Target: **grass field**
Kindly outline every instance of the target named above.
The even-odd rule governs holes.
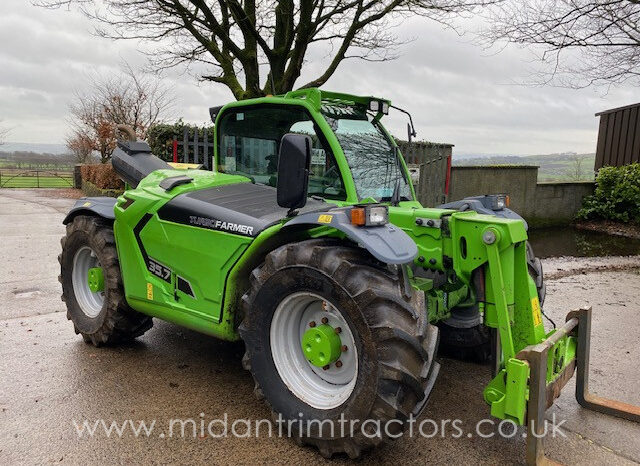
[[[71,172],[54,174],[50,172],[35,172],[31,171],[21,172],[6,172],[2,171],[0,174],[0,188],[66,188],[73,187],[73,176]]]

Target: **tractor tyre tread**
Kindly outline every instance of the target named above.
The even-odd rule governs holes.
[[[61,297],[67,308],[66,319],[74,321],[74,332],[81,334],[84,341],[95,346],[111,345],[131,340],[143,334],[153,326],[152,318],[130,308],[126,301],[112,225],[110,221],[94,216],[78,215],[67,225],[66,234],[61,240],[62,252],[58,257],[61,269],[59,280],[62,285],[63,292]],[[103,269],[105,288],[105,299],[101,312],[97,317],[99,325],[91,331],[83,331],[75,320],[82,312],[74,294],[72,279],[73,260],[76,250],[83,245],[89,245],[98,256]]]
[[[377,387],[371,405],[361,408],[368,413],[363,419],[378,419],[382,422],[399,419],[403,424],[417,410],[421,409],[439,365],[435,362],[438,332],[436,326],[429,325],[424,306],[424,294],[413,292],[409,297],[404,294],[401,272],[378,262],[363,250],[333,240],[316,239],[283,246],[268,254],[263,264],[251,273],[250,288],[243,297],[244,317],[239,330],[247,348],[242,365],[253,374],[256,386],[255,391],[259,398],[264,398],[275,420],[279,415],[270,401],[269,390],[251,366],[255,356],[252,346],[258,332],[257,301],[260,290],[280,271],[293,267],[310,267],[331,281],[331,286],[341,286],[356,303],[370,331],[364,338],[370,338],[375,346]],[[367,450],[388,439],[384,434],[371,439],[359,432],[352,436],[328,438],[308,436],[298,432],[293,434],[297,443],[316,447],[325,459],[337,454],[345,453],[351,458],[358,458]],[[344,404],[357,404],[359,398],[352,396]]]

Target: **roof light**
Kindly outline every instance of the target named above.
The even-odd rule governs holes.
[[[378,113],[382,113],[386,115],[389,113],[389,103],[385,101],[373,99],[369,101],[369,107],[368,105],[369,110]]]

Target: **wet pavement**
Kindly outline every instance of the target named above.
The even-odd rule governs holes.
[[[279,463],[315,464],[328,463],[312,449],[299,447],[286,438],[268,438],[263,424],[261,437],[234,438],[231,434],[233,420],[269,419],[269,412],[264,403],[254,398],[251,376],[241,368],[242,343],[230,344],[156,320],[154,328],[135,342],[121,347],[100,349],[84,344],[66,319],[57,280],[59,240],[65,230],[60,221],[74,200],[49,198],[36,191],[0,190],[0,253],[6,262],[0,273],[0,464],[85,463],[127,464],[136,463],[234,464]],[[550,277],[545,311],[559,324],[569,309],[584,305],[594,306],[591,387],[596,393],[640,405],[639,335],[640,331],[640,259],[555,259],[544,262]],[[393,463],[487,464],[524,462],[524,441],[519,430],[514,438],[482,438],[475,432],[476,422],[488,418],[488,410],[482,399],[482,388],[489,378],[489,367],[442,359],[442,369],[427,409],[418,421],[462,420],[462,437],[452,438],[456,432],[449,426],[430,438],[419,436],[400,439],[368,454],[360,464]],[[555,415],[565,436],[547,439],[547,452],[551,458],[569,464],[640,464],[640,425],[582,410],[572,396],[573,381],[547,415]],[[145,420],[148,427],[155,419],[152,434],[135,436],[128,427],[121,439],[114,430],[109,438],[100,425],[92,438],[86,431],[80,438],[74,425],[101,420],[107,423]],[[183,439],[177,426],[169,438],[170,419],[193,419],[199,431],[201,419],[205,424],[205,435],[193,437],[190,423]],[[227,438],[212,438],[206,434],[206,425],[215,418],[214,433],[220,437],[226,413],[228,433]],[[246,433],[246,423],[236,422],[236,433]],[[497,430],[485,423],[480,432],[489,433]],[[331,462],[348,463],[348,459],[339,456]],[[435,431],[426,424],[425,433],[430,435]]]

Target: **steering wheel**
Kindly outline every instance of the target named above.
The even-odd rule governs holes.
[[[339,176],[340,174],[336,165],[332,165],[325,173],[323,177],[323,184],[327,187],[336,187],[336,185],[340,178]],[[329,178],[334,178],[334,182],[327,182],[327,179],[331,179]]]

